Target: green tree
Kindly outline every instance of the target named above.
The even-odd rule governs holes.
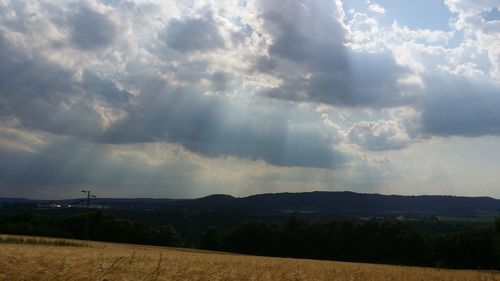
[[[211,250],[223,250],[223,246],[222,242],[223,240],[224,232],[218,228],[214,227],[211,227],[205,232],[201,238],[200,242],[200,246],[202,249]]]

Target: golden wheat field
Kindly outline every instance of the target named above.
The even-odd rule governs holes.
[[[19,243],[18,239],[28,239],[16,237],[10,241],[3,236],[3,241],[0,245],[0,280],[14,281],[19,280],[98,280],[102,281],[123,280],[137,281],[174,280],[268,280],[272,281],[289,280],[397,280],[500,280],[500,272],[475,271],[441,270],[437,269],[322,261],[261,257],[228,254],[173,248],[94,242],[81,242],[54,240],[44,238],[26,243]]]

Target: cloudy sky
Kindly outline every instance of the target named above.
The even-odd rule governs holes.
[[[80,196],[80,188],[92,189],[98,197],[160,197],[189,198],[219,193],[241,196],[265,192],[335,190],[391,194],[444,194],[500,197],[500,0],[348,0],[188,0],[184,1],[148,0],[99,0],[77,1],[49,0],[0,0],[0,197],[60,198]]]

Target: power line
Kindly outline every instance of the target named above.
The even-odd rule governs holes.
[[[85,238],[88,239],[90,239],[89,232],[89,214],[90,200],[92,198],[96,198],[96,196],[91,194],[91,191],[89,190],[81,190],[82,193],[86,193],[87,196],[86,201],[86,207],[87,211],[86,218]]]
[[[90,198],[96,198],[96,196],[91,194],[91,191],[89,190],[83,190],[80,192],[88,194],[87,195],[86,204],[86,208],[89,209],[90,203]]]

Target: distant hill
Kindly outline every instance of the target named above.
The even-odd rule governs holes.
[[[483,214],[500,214],[500,200],[489,197],[467,197],[434,195],[412,196],[369,194],[349,192],[317,192],[287,193],[277,193],[261,194],[239,198],[228,195],[219,194],[195,199],[159,199],[139,198],[135,199],[103,198],[92,199],[92,204],[113,208],[138,209],[181,209],[227,211],[239,211],[247,213],[321,213],[353,216],[368,215],[406,214],[464,216],[475,216]],[[57,200],[37,200],[0,198],[0,203],[6,204],[11,203],[64,204],[83,205],[84,199]]]

